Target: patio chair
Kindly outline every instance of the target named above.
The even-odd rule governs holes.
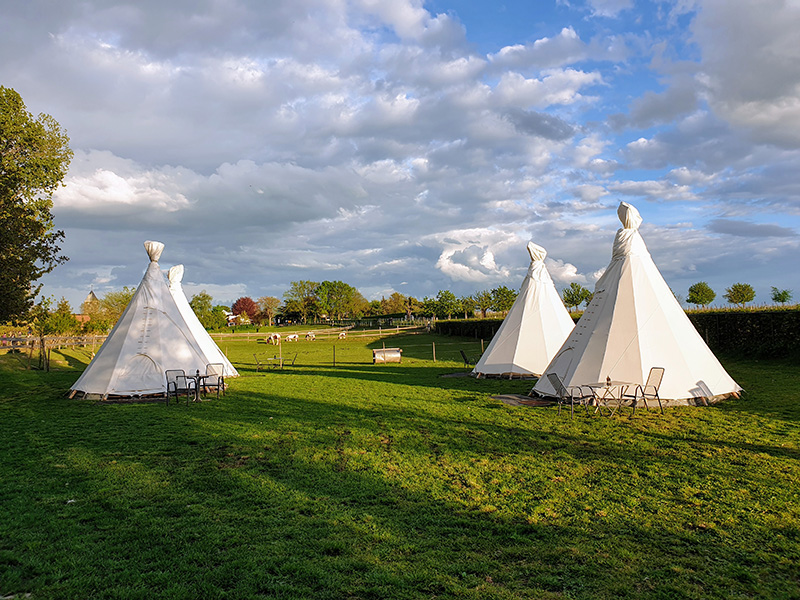
[[[554,389],[558,397],[558,414],[560,415],[562,405],[569,403],[571,411],[571,418],[574,418],[574,406],[576,402],[580,405],[584,406],[588,415],[590,414],[587,401],[588,398],[594,398],[594,394],[585,395],[581,386],[574,386],[566,387],[559,376],[554,373],[547,373],[548,380]]]
[[[639,397],[643,401],[645,408],[649,411],[647,400],[657,399],[660,409],[662,415],[663,409],[659,394],[659,390],[665,371],[664,367],[652,367],[649,372],[647,380],[645,384],[636,386],[633,397],[633,414],[635,417],[635,412]]]
[[[206,365],[206,376],[203,380],[203,387],[206,392],[210,389],[215,391],[218,400],[221,392],[224,395],[225,386],[223,372],[224,374],[224,365],[221,363],[212,363]]]
[[[180,395],[186,394],[187,398],[187,406],[192,396],[197,399],[197,394],[196,383],[194,379],[186,376],[184,370],[180,369],[174,369],[172,370],[166,370],[165,373],[167,388],[166,402],[169,404],[170,398],[174,396],[177,404]]]
[[[265,354],[260,357],[258,354],[255,353],[253,354],[256,365],[256,373],[263,369],[267,367],[271,363],[267,362],[272,359],[267,358]]]

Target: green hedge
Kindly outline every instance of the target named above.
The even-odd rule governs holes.
[[[754,357],[769,357],[800,353],[800,310],[796,307],[783,309],[749,310],[713,310],[692,312],[687,314],[696,329],[714,352],[719,352]],[[502,323],[502,319],[482,319],[478,320],[435,321],[435,330],[441,334],[469,337],[489,341]]]
[[[793,309],[783,310],[761,310],[757,311],[741,310],[694,312],[687,314],[697,330],[713,351],[757,357],[783,356],[800,351],[800,310]]]

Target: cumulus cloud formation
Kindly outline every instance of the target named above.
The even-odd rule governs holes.
[[[66,231],[65,252],[72,260],[45,277],[46,292],[79,303],[91,287],[97,292],[137,284],[143,271],[142,240],[165,241],[164,264],[185,263],[188,291],[206,289],[221,303],[241,296],[281,295],[295,279],[343,279],[369,296],[393,290],[420,297],[448,288],[459,294],[499,285],[518,286],[529,263],[524,247],[530,238],[548,248],[551,271],[557,284],[592,284],[607,263],[620,199],[636,203],[656,239],[647,241],[679,286],[687,272],[709,281],[738,266],[742,253],[757,246],[762,267],[753,271],[754,285],[771,286],[787,269],[769,264],[791,253],[800,221],[800,137],[800,55],[795,39],[800,17],[797,5],[779,0],[731,2],[701,0],[664,5],[620,0],[560,0],[533,27],[518,28],[517,6],[508,5],[501,25],[462,19],[459,3],[398,0],[185,3],[96,1],[56,3],[34,0],[9,4],[0,23],[0,83],[19,91],[31,111],[51,113],[68,132],[76,154],[64,186],[55,195],[56,226]]]
[[[795,2],[780,0],[749,1],[732,3],[721,0],[705,0],[692,24],[693,37],[703,51],[702,72],[710,106],[723,118],[735,126],[744,128],[758,141],[796,148],[800,145],[800,46],[797,42],[797,29],[800,24],[800,5]]]

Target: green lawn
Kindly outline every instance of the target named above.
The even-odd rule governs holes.
[[[800,598],[800,367],[788,361],[723,361],[734,378],[748,391],[742,398],[706,408],[677,408],[612,418],[558,417],[554,408],[511,407],[490,398],[494,394],[528,391],[532,383],[440,377],[464,369],[457,350],[475,354],[480,342],[426,335],[337,341],[335,368],[332,341],[283,344],[284,355],[299,354],[293,369],[255,373],[252,352],[275,352],[273,346],[227,339],[220,344],[240,371],[224,399],[194,404],[108,404],[65,397],[88,358],[82,351],[52,357],[52,372],[27,371],[20,356],[0,357],[0,596],[43,598],[285,598],[310,599],[497,598]],[[402,346],[403,364],[372,365],[370,347]]]

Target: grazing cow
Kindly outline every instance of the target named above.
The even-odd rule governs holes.
[[[291,334],[286,336],[286,342],[296,342],[300,339],[299,338],[298,334]]]
[[[338,339],[342,340],[345,339],[346,339],[346,332],[343,331],[338,334]]]
[[[314,333],[310,332],[308,332],[305,337],[307,341],[314,341],[316,337]]]

